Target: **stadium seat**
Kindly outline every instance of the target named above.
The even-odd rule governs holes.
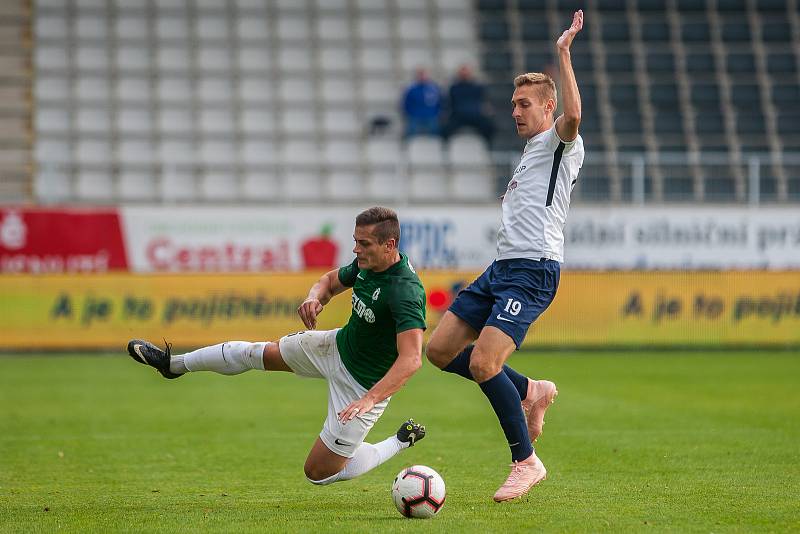
[[[429,168],[413,170],[410,176],[409,199],[419,202],[436,202],[447,201],[452,198],[452,193],[449,180],[445,170],[443,168]]]
[[[171,201],[182,201],[193,200],[197,197],[199,187],[193,170],[187,169],[179,169],[169,166],[165,166],[161,176],[161,182],[160,191],[163,199]]]
[[[410,139],[407,147],[410,166],[415,167],[442,166],[444,163],[444,155],[442,142],[438,137],[418,136]]]
[[[163,165],[167,166],[172,165],[191,165],[199,159],[194,147],[194,143],[188,139],[178,139],[162,138],[159,144],[157,157],[157,161]]]
[[[446,143],[447,159],[451,165],[457,168],[461,167],[476,168],[474,167],[488,166],[491,162],[490,155],[484,139],[477,135],[466,133],[462,133],[454,136]]]
[[[360,147],[355,141],[330,140],[323,146],[321,154],[323,163],[330,167],[346,167],[352,169],[360,165],[361,161],[361,152]]]
[[[151,170],[145,170],[123,169],[118,173],[118,186],[119,196],[124,200],[151,200],[157,198],[158,193],[155,179]]]
[[[455,200],[478,201],[484,201],[495,199],[499,196],[495,191],[493,175],[487,167],[482,173],[480,169],[470,170],[471,169],[454,170],[452,178],[452,198]]]
[[[242,191],[246,198],[256,200],[273,200],[280,199],[283,195],[282,186],[281,182],[276,173],[261,169],[249,169],[244,171],[242,179]]]
[[[335,171],[328,174],[326,187],[328,196],[335,200],[347,200],[354,201],[362,200],[366,195],[366,181],[363,175],[357,171],[351,170],[349,171]]]
[[[108,201],[114,198],[115,194],[115,190],[110,170],[109,168],[94,170],[83,170],[78,176],[76,186],[76,192],[79,198],[95,201]]]
[[[721,35],[723,40],[726,42],[745,42],[751,40],[749,24],[746,19],[742,19],[725,23],[722,27]]]
[[[777,42],[791,42],[792,38],[791,27],[788,21],[765,17],[762,21],[762,39],[766,42],[774,43]]]
[[[669,41],[670,37],[670,30],[668,24],[659,17],[656,19],[646,19],[642,26],[641,33],[642,39],[646,42],[660,42]]]

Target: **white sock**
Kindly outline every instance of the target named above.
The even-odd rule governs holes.
[[[204,347],[188,353],[174,357],[170,363],[170,372],[177,373],[203,371],[211,371],[226,375],[236,375],[252,369],[264,370],[263,353],[266,342],[252,343],[241,341],[231,341],[211,346]]]
[[[408,447],[410,444],[398,440],[396,436],[390,436],[390,437],[376,444],[372,444],[364,442],[357,448],[354,455],[340,472],[328,478],[318,481],[309,480],[313,483],[319,485],[326,485],[338,481],[350,480],[364,474],[378,466],[394,456],[403,449]]]

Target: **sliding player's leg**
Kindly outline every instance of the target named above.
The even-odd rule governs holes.
[[[242,341],[230,341],[202,348],[183,354],[172,356],[169,343],[163,350],[151,343],[141,340],[132,340],[128,345],[128,354],[138,362],[155,368],[166,378],[176,378],[188,372],[210,371],[226,375],[236,375],[251,370],[269,370],[292,371],[282,360],[277,342],[261,342],[253,343]]]
[[[385,462],[401,451],[413,445],[425,437],[425,427],[410,419],[403,423],[397,433],[380,442],[374,444],[363,442],[356,446],[351,458],[331,451],[325,443],[318,437],[306,461],[304,468],[305,474],[309,481],[318,485],[325,485],[340,481],[350,480],[364,474]]]

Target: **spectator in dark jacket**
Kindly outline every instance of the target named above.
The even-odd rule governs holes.
[[[442,92],[438,85],[431,79],[426,68],[418,68],[415,73],[415,81],[406,88],[403,98],[402,107],[406,122],[404,138],[409,138],[415,135],[426,134],[440,136],[440,116],[442,105]]]
[[[448,138],[464,127],[474,128],[485,140],[490,146],[494,132],[494,125],[485,98],[485,87],[475,80],[472,70],[468,65],[462,65],[458,70],[456,79],[449,89],[449,113],[443,131],[443,137]]]

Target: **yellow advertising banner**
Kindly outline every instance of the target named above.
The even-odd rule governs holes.
[[[303,327],[295,311],[320,273],[230,275],[186,274],[8,275],[0,276],[0,338],[4,350],[123,348],[128,340],[135,337],[157,341],[164,338],[180,347],[193,347],[228,340],[273,340]],[[800,272],[564,272],[555,302],[530,329],[525,346],[597,346],[800,346]],[[422,272],[428,298],[428,335],[459,289],[477,277],[477,272]],[[350,314],[351,299],[345,294],[334,299],[321,314],[319,328],[333,328],[345,324]]]

